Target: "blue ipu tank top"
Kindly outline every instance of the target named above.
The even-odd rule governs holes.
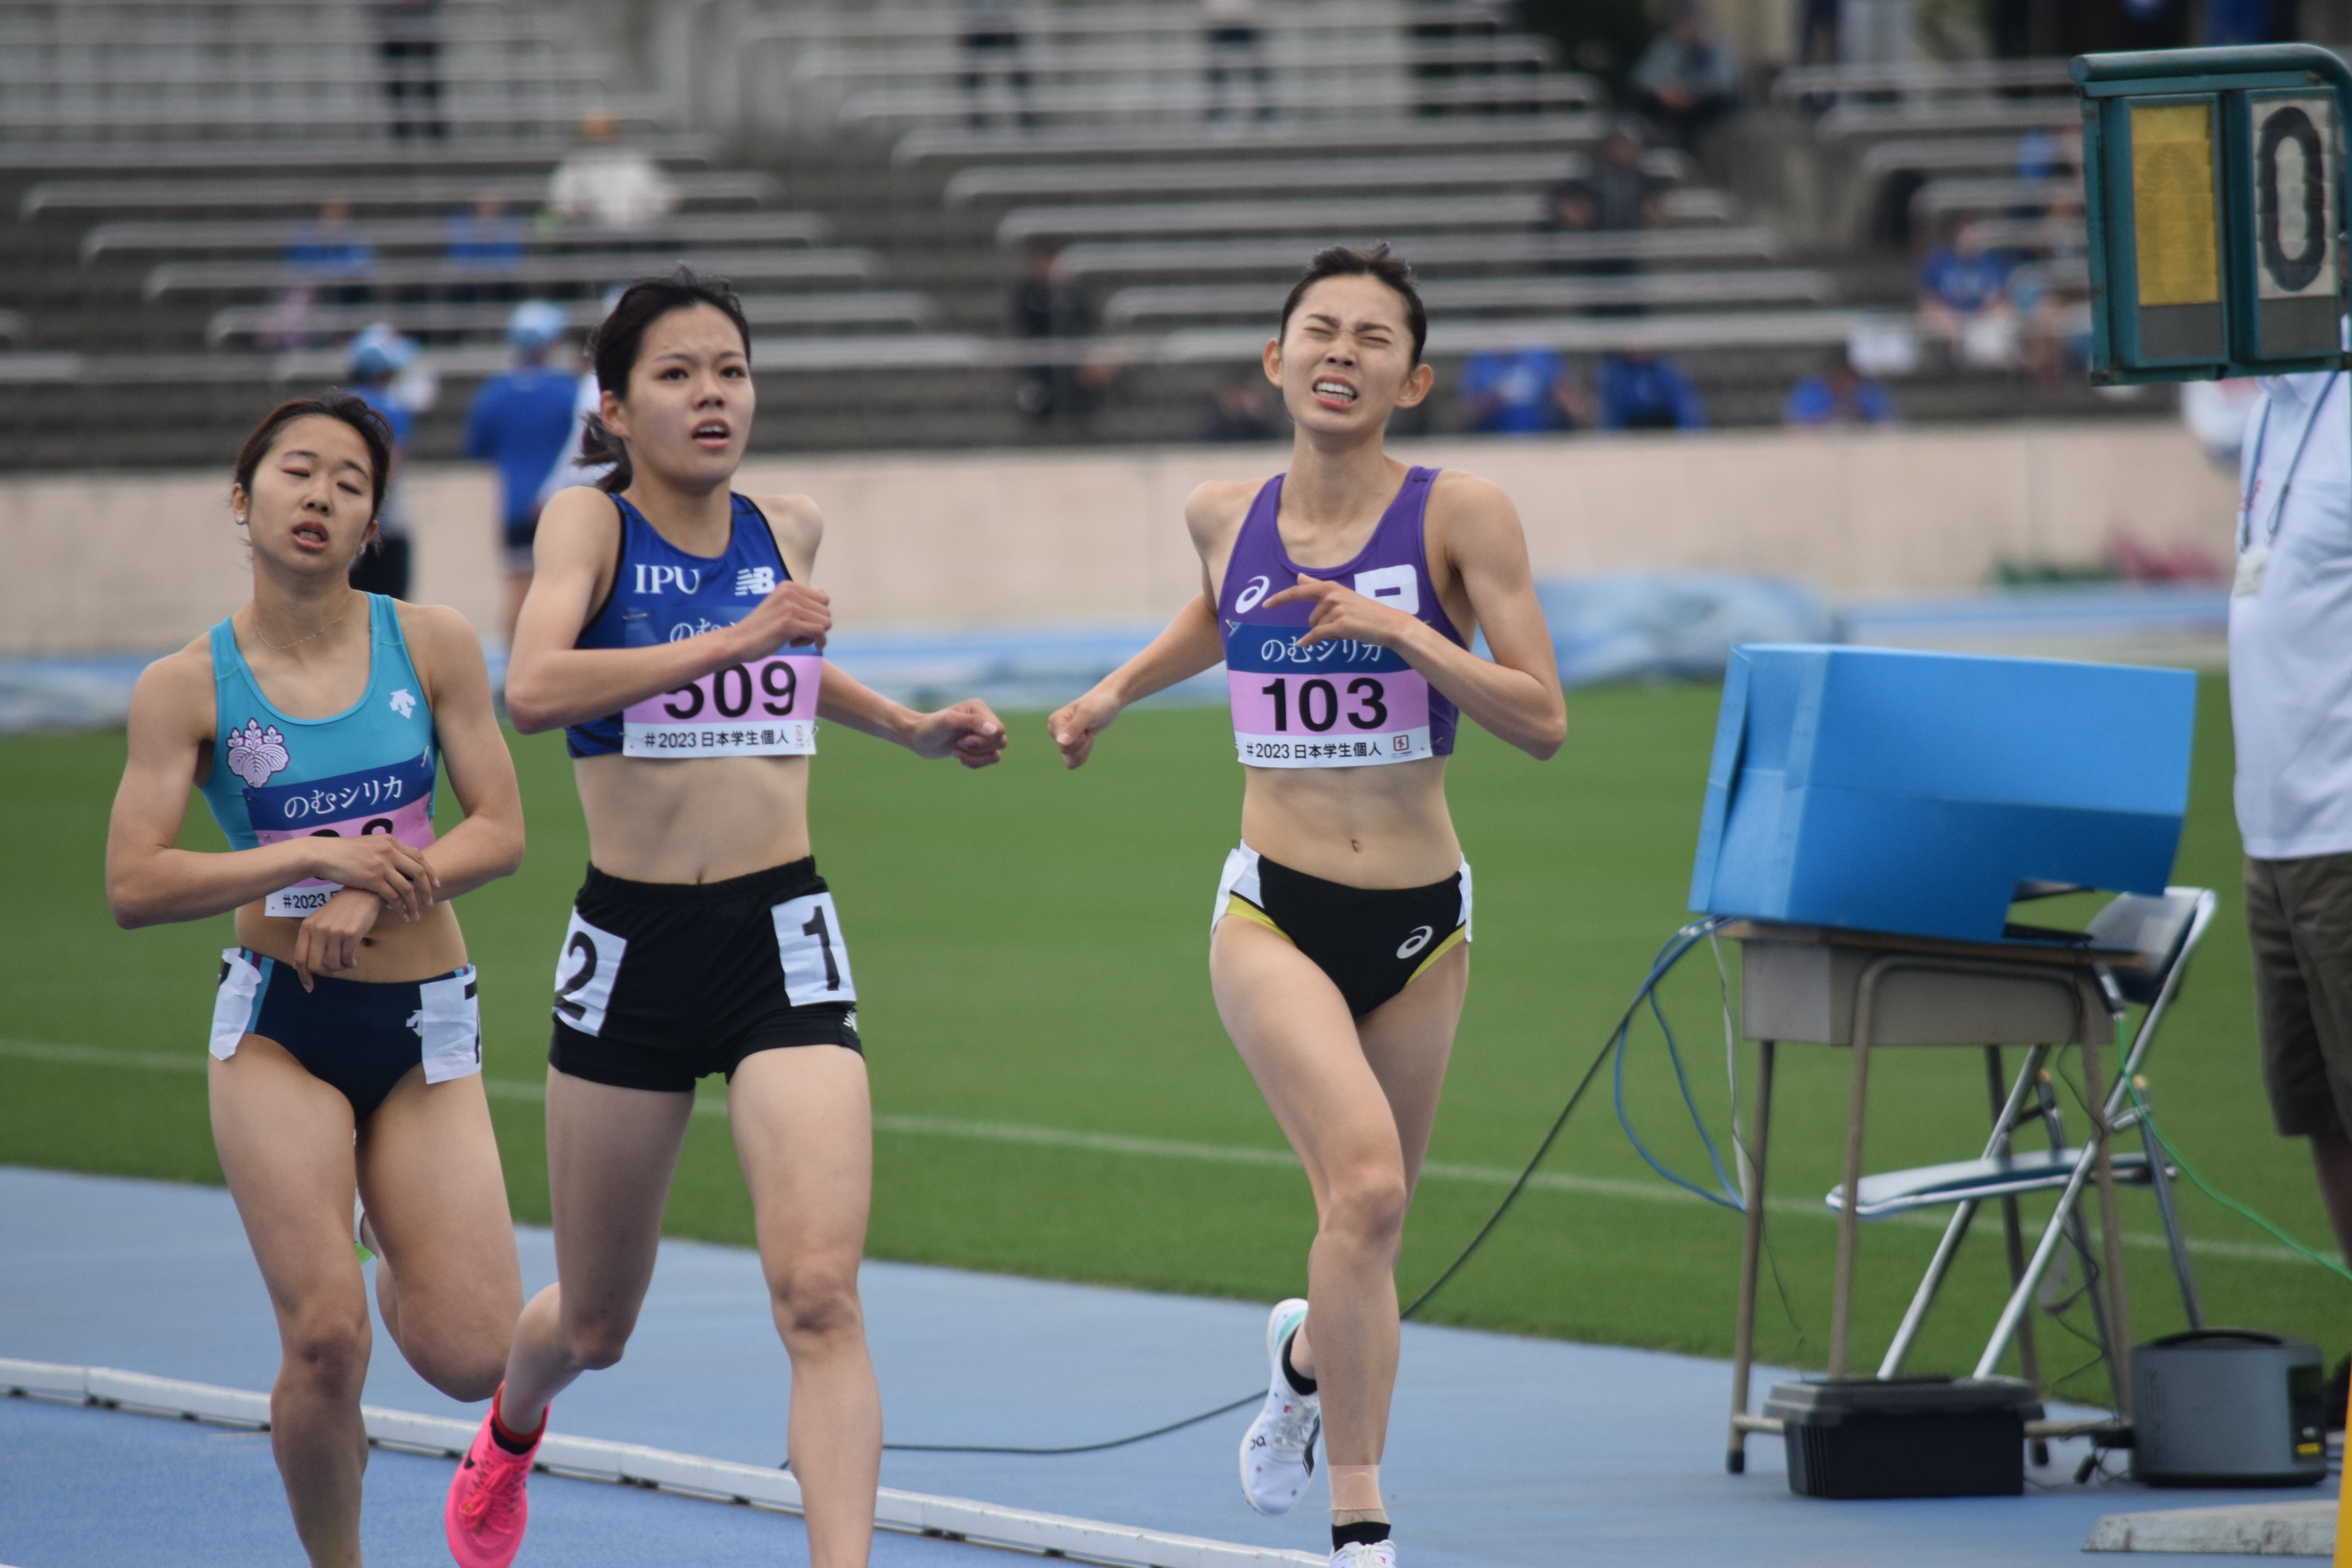
[[[292,718],[268,702],[238,648],[231,619],[216,624],[209,632],[217,710],[212,767],[200,790],[233,849],[247,849],[302,837],[386,833],[416,848],[431,847],[438,752],[433,716],[409,654],[393,598],[369,594],[370,678],[357,704],[323,720]],[[340,885],[310,878],[267,896],[265,914],[303,917],[325,904]]]
[[[782,648],[770,656],[721,668],[687,685],[631,704],[624,711],[567,727],[567,746],[574,758],[621,752],[627,756],[673,758],[813,754],[816,749],[815,722],[824,662],[820,650]],[[692,555],[668,543],[629,500],[614,496],[622,523],[621,547],[611,595],[574,643],[580,648],[639,647],[677,641],[734,624],[790,577],[765,518],[750,498],[734,494],[729,549],[718,558]]]
[[[1424,518],[1431,485],[1441,470],[1414,467],[1357,557],[1335,567],[1301,568],[1289,559],[1279,536],[1278,513],[1284,475],[1271,478],[1254,499],[1225,570],[1218,604],[1237,752],[1245,765],[1278,768],[1345,767],[1394,763],[1451,754],[1457,721],[1457,707],[1399,654],[1380,646],[1349,640],[1325,640],[1300,647],[1314,606],[1302,600],[1266,609],[1262,602],[1307,576],[1336,582],[1416,617],[1460,646],[1467,646],[1437,598],[1424,552]]]

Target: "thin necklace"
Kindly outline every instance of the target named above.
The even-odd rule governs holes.
[[[257,612],[254,623],[255,635],[274,651],[285,651],[316,638],[335,628],[347,617],[351,606],[348,598],[344,609],[336,618],[304,637],[285,644],[275,643],[259,631]]]

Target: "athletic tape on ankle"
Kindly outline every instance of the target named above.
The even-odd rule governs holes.
[[[1379,1480],[1379,1465],[1333,1465],[1328,1470],[1331,1507],[1335,1512],[1356,1510],[1378,1510],[1381,1509]]]

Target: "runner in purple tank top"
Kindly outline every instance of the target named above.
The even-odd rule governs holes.
[[[1393,1268],[1466,990],[1472,883],[1444,800],[1444,777],[1460,712],[1540,761],[1563,742],[1566,714],[1516,511],[1498,489],[1467,474],[1406,467],[1382,450],[1389,416],[1426,398],[1434,375],[1421,361],[1426,321],[1409,271],[1382,247],[1322,251],[1290,293],[1263,361],[1297,427],[1289,472],[1266,480],[1203,484],[1188,502],[1187,523],[1203,566],[1202,591],[1150,647],[1048,721],[1067,767],[1078,768],[1124,706],[1224,661],[1244,786],[1242,842],[1228,857],[1213,912],[1210,976],[1221,1017],[1307,1170],[1319,1212],[1306,1298],[1277,1304],[1267,1326],[1270,1392],[1240,1447],[1243,1489],[1260,1512],[1286,1512],[1311,1482],[1318,1435],[1328,1435],[1335,1568],[1395,1568],[1378,1476],[1400,1343]],[[1468,651],[1482,626],[1494,659]]]

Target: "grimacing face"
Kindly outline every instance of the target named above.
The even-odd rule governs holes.
[[[1287,411],[1303,430],[1339,436],[1379,427],[1394,409],[1413,406],[1425,397],[1434,379],[1430,366],[1413,362],[1413,343],[1403,299],[1382,280],[1368,276],[1341,275],[1319,279],[1299,299],[1281,338],[1265,345],[1265,373],[1281,390]]]
[[[745,344],[734,323],[717,308],[699,303],[663,314],[646,330],[624,398],[606,391],[600,398],[600,416],[608,429],[627,443],[632,466],[694,489],[725,483],[741,463],[757,403]]]
[[[340,418],[310,414],[285,424],[255,469],[250,487],[231,485],[231,512],[247,526],[254,549],[276,561],[307,569],[347,571],[374,531],[373,468],[371,451],[360,433]]]

